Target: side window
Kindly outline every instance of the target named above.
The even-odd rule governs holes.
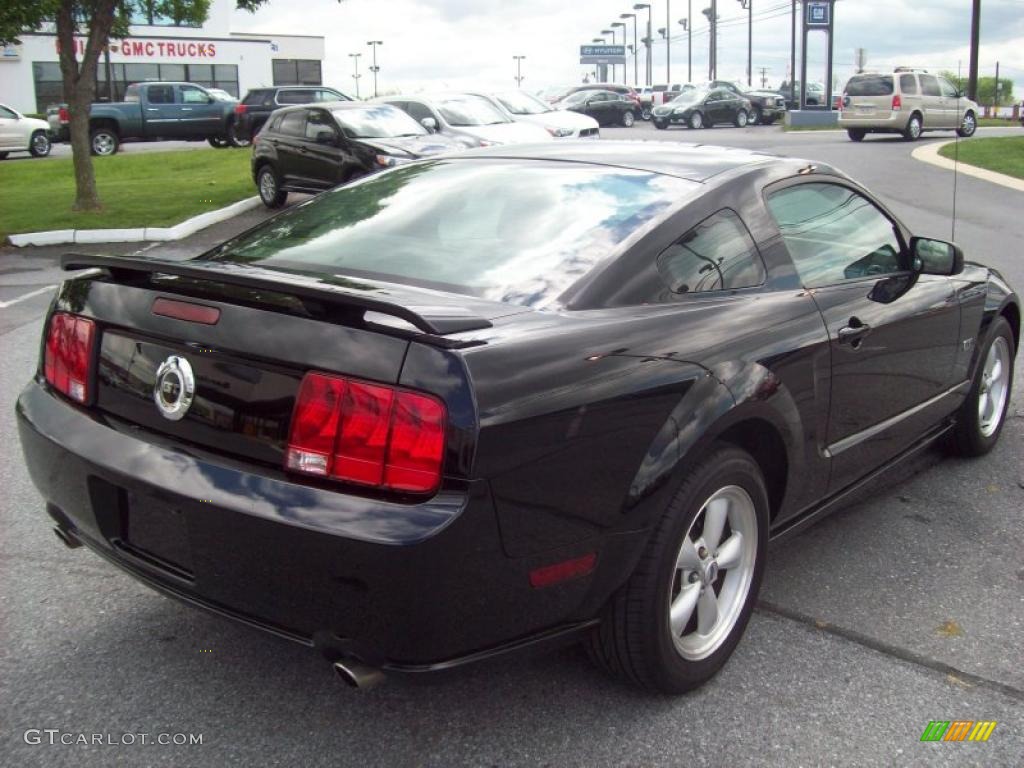
[[[0,118],[9,119],[16,119],[17,115],[11,110],[3,106],[0,106]]]
[[[170,85],[150,85],[147,91],[147,98],[149,103],[158,104],[170,104],[174,103],[174,87]]]
[[[313,102],[315,93],[312,89],[293,89],[279,91],[277,98],[278,104],[304,104]]]
[[[281,116],[278,131],[282,134],[292,136],[301,137],[305,137],[306,111],[300,109],[294,111],[288,112]]]
[[[949,98],[957,98],[958,92],[956,88],[944,78],[938,78],[939,87],[943,96]]]
[[[735,212],[725,209],[706,219],[688,232],[658,257],[657,268],[670,290],[678,294],[737,289],[758,286],[764,282],[766,274],[762,260],[747,229]]]
[[[919,76],[923,95],[928,96],[941,96],[941,91],[936,77],[932,75],[923,74]]]
[[[318,134],[324,131],[328,131],[337,136],[338,132],[331,117],[325,111],[318,109],[309,111],[304,134],[309,141],[316,141]]]
[[[911,74],[904,74],[900,76],[900,89],[903,95],[918,95],[919,91],[917,81],[915,75]]]
[[[208,103],[208,95],[200,89],[193,86],[180,86],[181,102],[187,104],[204,104]]]
[[[320,102],[327,101],[341,101],[345,100],[343,96],[337,92],[325,89],[318,89],[316,92],[316,101]]]
[[[425,118],[432,118],[436,119],[433,113],[428,107],[421,103],[412,101],[407,104],[406,112],[414,119],[419,122]]]
[[[895,273],[903,270],[902,244],[892,221],[884,215],[865,197],[846,187],[828,183],[806,183],[784,189],[770,195],[767,202],[803,283],[807,287],[825,286],[851,280]]]

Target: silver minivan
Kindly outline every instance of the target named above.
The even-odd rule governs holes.
[[[978,105],[966,97],[944,77],[921,70],[898,68],[892,74],[865,73],[857,74],[850,78],[844,91],[838,126],[846,129],[851,140],[859,142],[869,133],[899,133],[908,141],[916,141],[924,131],[939,130],[956,130],[961,137],[973,136],[977,127]]]

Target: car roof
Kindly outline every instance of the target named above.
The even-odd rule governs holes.
[[[507,145],[467,151],[459,157],[561,161],[624,168],[672,176],[703,183],[715,177],[732,171],[769,165],[791,168],[792,173],[811,164],[807,161],[782,157],[738,148],[679,143],[675,144],[629,140],[619,141],[567,140],[540,144]],[[814,164],[822,171],[832,171],[819,164]]]
[[[374,101],[365,102],[359,101],[345,101],[338,100],[334,101],[326,101],[289,105],[277,109],[274,111],[283,113],[305,109],[351,110],[355,110],[385,106],[391,106],[396,109],[393,105],[384,102]]]

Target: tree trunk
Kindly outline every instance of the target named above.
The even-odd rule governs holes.
[[[96,89],[96,77],[99,55],[108,42],[114,19],[115,0],[106,0],[96,3],[88,23],[88,37],[81,63],[77,61],[74,40],[76,25],[73,10],[75,3],[71,0],[62,0],[56,19],[56,28],[59,47],[59,59],[62,75],[64,94],[68,104],[70,136],[76,185],[76,195],[73,211],[94,211],[102,208],[96,185],[91,150],[89,116]]]

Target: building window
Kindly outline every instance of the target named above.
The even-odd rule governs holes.
[[[322,85],[321,60],[275,59],[272,61],[273,73],[273,85]]]
[[[122,101],[127,85],[140,82],[189,82],[209,88],[220,88],[237,98],[239,94],[238,69],[236,65],[184,64],[110,64],[109,69],[110,82],[108,82],[108,68],[101,58],[97,71],[97,81],[96,98],[97,102]],[[37,112],[43,114],[49,106],[64,103],[62,76],[58,62],[34,62],[33,67]]]

